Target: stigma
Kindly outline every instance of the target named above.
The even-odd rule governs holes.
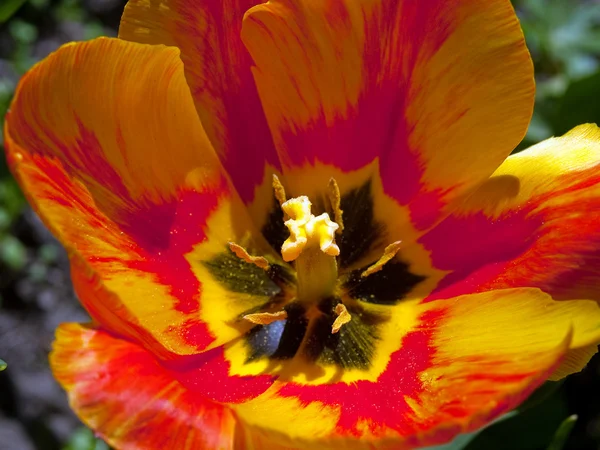
[[[334,257],[339,255],[340,251],[339,247],[335,243],[335,234],[339,226],[336,222],[332,221],[327,213],[320,214],[319,216],[314,216],[311,211],[312,204],[307,196],[301,196],[285,201],[281,206],[288,219],[285,224],[291,234],[282,245],[281,252],[284,261],[289,262],[296,260],[305,249],[310,249],[318,247],[320,251],[329,256]]]

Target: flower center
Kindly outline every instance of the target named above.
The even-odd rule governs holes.
[[[372,369],[376,371],[385,366],[387,359],[386,335],[397,329],[386,325],[397,313],[395,308],[425,277],[411,272],[410,267],[402,258],[401,243],[397,241],[378,251],[386,238],[386,226],[375,219],[371,180],[355,188],[346,188],[342,195],[337,183],[332,178],[324,189],[313,188],[315,195],[289,198],[282,184],[274,176],[272,205],[261,231],[273,250],[280,252],[280,259],[271,253],[261,256],[246,237],[238,244],[230,242],[228,249],[204,263],[213,278],[229,291],[236,307],[234,316],[224,311],[222,320],[228,327],[239,322],[245,332],[243,340],[232,346],[227,353],[235,373],[242,375],[265,373],[277,373],[286,378],[302,377],[302,370],[311,379],[336,377],[345,369],[350,380],[361,379],[363,372]],[[379,341],[384,349],[379,354]],[[285,360],[295,360],[287,366]]]
[[[341,327],[352,319],[350,314],[337,295],[338,283],[338,268],[336,257],[340,255],[340,250],[335,241],[335,234],[343,229],[339,189],[334,179],[329,180],[329,193],[331,206],[337,222],[331,220],[329,214],[325,212],[317,216],[311,212],[312,204],[307,196],[300,196],[287,200],[284,189],[278,178],[273,176],[273,186],[275,195],[285,219],[284,224],[290,234],[281,246],[281,254],[284,261],[293,262],[296,275],[296,294],[292,303],[283,309],[272,312],[260,312],[243,315],[244,319],[258,325],[267,325],[280,320],[287,320],[289,316],[287,308],[292,307],[303,311],[307,318],[322,315],[317,311],[336,297],[338,302],[331,311],[336,317],[331,327],[331,334],[339,333]],[[232,242],[229,245],[230,249],[237,257],[266,271],[270,270],[269,262],[263,257],[252,256],[242,247]]]

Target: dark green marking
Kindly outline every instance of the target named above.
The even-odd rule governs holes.
[[[352,190],[346,193],[341,197],[340,206],[343,212],[344,229],[340,237],[335,241],[340,249],[340,254],[338,258],[338,263],[341,269],[350,266],[364,256],[375,246],[381,243],[384,232],[384,226],[375,220],[371,181],[369,180],[360,187]]]
[[[361,274],[368,266],[351,272],[343,285],[347,290],[350,296],[356,299],[371,303],[383,305],[394,305],[400,301],[419,283],[423,281],[426,277],[411,273],[409,265],[397,258],[385,264],[381,270],[363,278]]]
[[[295,303],[291,303],[284,308],[288,315],[281,336],[278,347],[271,357],[275,359],[290,359],[295,356],[302,342],[307,330],[308,320],[305,316],[305,309],[299,304]]]
[[[331,328],[336,316],[332,311],[337,301],[331,302],[330,299],[323,302],[325,307],[328,311],[315,320],[311,326],[305,349],[305,356],[311,360],[327,365],[336,365],[344,369],[358,369],[367,370],[371,365],[371,361],[374,355],[376,343],[379,339],[378,326],[388,318],[367,312],[358,306],[347,306],[352,317],[351,321],[341,327],[340,331],[336,334],[331,334]]]
[[[283,284],[290,285],[294,285],[296,280],[294,274],[290,269],[289,266],[284,266],[276,264],[271,264],[267,272],[270,279],[277,283],[279,285]]]
[[[302,306],[296,303],[292,303],[285,307],[288,316],[285,320],[277,321],[267,325],[259,325],[253,328],[248,334],[246,339],[250,349],[250,355],[247,362],[250,362],[265,356],[271,359],[282,360],[294,358],[306,334],[309,322],[305,315],[306,311]]]
[[[216,280],[230,291],[260,296],[264,296],[273,297],[281,292],[281,287],[271,279],[266,271],[250,263],[243,261],[228,249],[213,258],[203,262],[204,266],[209,270],[211,274]]]
[[[283,218],[284,218],[282,209],[277,199],[273,195],[273,202],[266,221],[261,230],[261,232],[267,241],[276,252],[279,253],[282,245],[289,235],[288,229],[285,227]]]

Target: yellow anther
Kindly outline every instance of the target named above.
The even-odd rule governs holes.
[[[274,192],[275,197],[279,203],[281,205],[286,202],[286,195],[285,190],[279,179],[277,175],[273,174],[273,179],[272,184]]]
[[[341,303],[336,305],[334,311],[337,316],[332,326],[331,334],[335,334],[338,333],[342,326],[348,323],[351,319],[351,315],[347,310],[346,306]]]
[[[330,220],[329,215],[325,213],[315,217],[311,212],[311,203],[306,195],[290,199],[281,205],[284,212],[289,218],[285,223],[290,232],[290,237],[282,244],[282,255],[284,260],[288,262],[297,259],[305,248],[309,248],[315,246],[319,246],[322,252],[330,256],[335,256],[339,255],[339,248],[334,242],[334,238],[335,232],[338,228],[338,224]]]
[[[264,270],[268,270],[270,266],[266,258],[258,256],[252,256],[248,253],[246,249],[239,245],[233,242],[229,242],[229,247],[232,252],[239,258],[247,262],[255,265]]]
[[[395,257],[397,253],[400,249],[401,241],[397,241],[385,247],[384,253],[377,262],[368,267],[366,270],[362,272],[361,277],[366,277],[381,270],[385,264]]]
[[[287,319],[287,312],[284,310],[273,313],[261,313],[247,314],[242,318],[254,324],[263,325],[267,325],[277,321],[283,320]]]
[[[343,211],[340,206],[341,202],[341,197],[339,188],[334,178],[330,178],[328,186],[329,192],[329,198],[334,215],[334,219],[339,227],[336,232],[339,234],[341,234],[344,228],[342,214],[343,216]]]

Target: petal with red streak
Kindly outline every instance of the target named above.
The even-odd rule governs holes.
[[[242,18],[246,10],[258,4],[260,0],[197,0],[193,1],[175,0],[132,0],[127,3],[120,25],[119,37],[129,41],[150,44],[164,44],[180,48],[186,76],[197,109],[206,132],[243,200],[247,203],[253,200],[256,190],[266,176],[269,182],[260,195],[266,195],[270,187],[270,174],[265,173],[265,163],[273,169],[279,167],[278,159],[250,69],[251,59],[240,38]],[[262,216],[257,218],[261,225],[264,220]]]
[[[235,306],[236,296],[213,284],[203,264],[215,253],[226,252],[227,241],[240,239],[253,228],[244,208],[230,184],[201,126],[185,79],[178,49],[137,44],[114,39],[100,39],[86,43],[67,45],[33,68],[20,82],[5,125],[8,161],[17,179],[37,212],[72,255],[75,285],[84,302],[97,301],[96,305],[86,304],[96,320],[124,335],[136,338],[162,356],[193,354],[237,336],[244,331],[223,323],[236,317],[235,309],[229,314],[227,305]],[[243,310],[244,304],[264,301],[247,295],[237,306]],[[220,302],[221,308],[216,310],[211,302]]]
[[[327,173],[320,178],[308,170],[292,170],[321,163],[336,166],[346,172],[355,171],[377,160],[385,192],[410,211],[410,220],[418,230],[427,229],[441,219],[453,202],[491,175],[524,135],[531,115],[534,90],[532,65],[516,15],[508,0],[451,2],[439,0],[413,1],[298,1],[274,0],[250,9],[244,20],[242,37],[255,62],[254,75],[291,193],[299,196],[307,186],[327,184]]]
[[[549,139],[529,149],[511,156],[478,191],[443,222],[420,240],[431,253],[432,263],[440,269],[451,272],[438,287],[439,295],[459,294],[490,289],[531,286],[540,288],[558,299],[585,298],[600,300],[600,130],[594,125],[581,125],[562,137]]]
[[[64,324],[58,330],[51,357],[51,365],[55,376],[68,393],[71,406],[82,420],[110,444],[120,449],[233,449],[236,420],[230,410],[182,387],[151,355],[140,347],[104,332],[76,324]]]
[[[398,341],[399,349],[393,353],[384,372],[374,381],[335,382],[314,385],[281,378],[261,396],[247,402],[231,406],[247,425],[270,430],[279,444],[292,443],[303,448],[313,448],[317,442],[322,448],[407,448],[446,442],[459,433],[474,430],[517,406],[558,367],[564,357],[572,337],[572,328],[587,328],[600,319],[600,309],[594,301],[557,302],[537,289],[513,289],[478,294],[419,304],[419,322]],[[594,339],[600,338],[600,330],[595,330]]]
[[[430,253],[432,265],[447,273],[430,298],[437,298],[502,288],[525,287],[538,287],[559,300],[585,298],[600,301],[600,130],[594,125],[581,125],[562,137],[550,139],[520,153],[511,156],[475,194],[435,228],[421,238],[421,243]],[[561,376],[580,370],[594,353],[583,350],[575,355]],[[591,343],[581,342],[573,348],[580,348]]]

